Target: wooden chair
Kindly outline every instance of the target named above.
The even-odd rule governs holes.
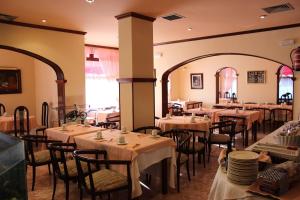
[[[271,114],[273,129],[275,129],[281,126],[286,122],[291,121],[293,117],[292,110],[291,110],[287,108],[274,108],[276,109],[272,109]]]
[[[110,193],[121,190],[127,189],[128,193],[127,198],[131,200],[131,195],[132,185],[130,169],[131,161],[119,160],[108,160],[107,158],[108,156],[106,151],[94,149],[88,150],[75,150],[72,155],[75,157],[78,174],[78,179],[80,190],[80,199],[82,199],[83,188],[92,196],[92,200],[95,200],[97,195],[98,196],[105,194],[110,198]],[[126,168],[127,176],[124,175],[116,171],[110,169],[110,165],[122,165]],[[85,175],[84,170],[84,164],[88,168],[87,175]],[[98,171],[93,171],[93,166],[97,167]],[[95,158],[87,157],[89,155],[95,155]],[[101,156],[103,159],[98,158]]]
[[[182,116],[183,114],[183,108],[182,107],[172,106],[173,107],[169,108],[169,112],[171,115],[178,116]]]
[[[46,150],[34,151],[33,146],[33,144],[39,143],[40,144],[46,144],[46,145],[53,142],[60,142],[62,141],[54,140],[48,140],[46,136],[32,135],[23,135],[20,139],[24,140],[25,148],[25,157],[27,165],[32,166],[32,191],[33,191],[35,186],[36,168],[37,167],[45,165],[48,165],[49,174],[51,174],[50,166],[51,162],[52,164],[49,150],[47,148]]]
[[[15,137],[26,135],[30,133],[30,128],[29,123],[30,125],[29,113],[28,109],[24,106],[19,106],[15,109],[14,114],[14,131]]]
[[[205,169],[205,163],[206,145],[206,141],[207,143],[206,136],[206,131],[202,131],[196,130],[187,129],[184,131],[186,131],[190,134],[192,138],[192,142],[190,144],[188,149],[184,149],[183,152],[189,155],[192,155],[193,169],[193,176],[195,176],[195,155],[198,154],[198,163],[201,163],[201,158],[202,156],[203,165]]]
[[[69,154],[76,150],[76,144],[74,143],[52,143],[48,145],[48,149],[50,150],[50,154],[53,168],[53,189],[52,198],[53,200],[55,196],[56,186],[56,181],[57,177],[65,182],[65,187],[66,191],[65,195],[65,199],[68,200],[69,198],[69,181],[76,181],[78,180],[78,176],[76,164],[75,160],[71,158],[71,159],[67,156],[72,154]],[[88,170],[86,165],[83,163],[82,165],[83,173],[86,174]],[[96,170],[95,166],[93,166],[92,165],[93,171],[97,171]]]
[[[161,128],[160,128],[156,126],[143,126],[145,127],[140,127],[133,130],[133,132],[138,132],[146,134],[151,134],[152,132],[152,130],[157,130],[158,134],[162,133],[161,132]]]
[[[42,109],[41,122],[41,126],[39,126],[30,130],[31,133],[35,133],[37,136],[39,132],[42,132],[42,136],[43,135],[45,134],[45,130],[47,129],[49,125],[48,123],[49,107],[47,102],[43,102],[42,105]]]
[[[0,104],[0,116],[2,116],[6,111],[5,107],[1,102]]]
[[[221,121],[219,122],[213,123],[213,124],[210,128],[210,130],[207,143],[208,145],[208,163],[210,160],[211,146],[212,144],[227,145],[227,153],[229,153],[230,152],[232,148],[231,143],[232,145],[232,138],[234,137],[235,127],[235,122],[231,121]]]
[[[183,164],[184,166],[185,164],[189,182],[191,180],[190,176],[189,167],[189,153],[184,150],[189,149],[190,145],[190,140],[192,136],[186,131],[181,129],[174,129],[172,130],[163,132],[161,135],[163,136],[172,138],[176,143],[177,147],[176,145],[177,156],[176,161],[177,169],[176,173],[177,177],[177,191],[180,192],[180,169]]]
[[[237,102],[237,98],[236,93],[232,93],[231,98],[232,102]]]
[[[224,94],[224,98],[229,99],[230,99],[230,93],[229,92],[225,92]]]
[[[235,137],[237,134],[241,134],[242,138],[242,143],[244,148],[245,147],[246,141],[245,141],[246,139],[244,138],[248,137],[248,132],[247,128],[246,119],[245,117],[237,116],[229,116],[223,115],[219,117],[219,118],[221,122],[224,121],[231,121],[235,122],[235,126],[233,135],[232,136],[232,140],[234,147],[235,145]],[[230,135],[230,131],[231,131],[229,128],[229,133],[227,129],[223,129],[223,133],[226,134]]]

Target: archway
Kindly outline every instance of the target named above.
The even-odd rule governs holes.
[[[288,66],[284,65],[280,65],[278,69],[276,74],[277,76],[277,104],[286,102],[284,103],[292,104],[294,96],[294,83],[295,79],[293,69]]]
[[[216,97],[216,103],[219,103],[221,98],[226,98],[226,100],[232,100],[234,101],[237,97],[237,82],[238,74],[236,69],[232,67],[224,67],[219,69],[218,69],[215,75],[216,79],[216,94],[218,94]],[[219,80],[222,78],[222,81]],[[229,82],[227,85],[226,82]],[[230,79],[232,80],[227,80]]]
[[[169,74],[180,67],[197,60],[211,57],[215,56],[230,55],[237,55],[254,57],[264,59],[271,61],[272,61],[281,65],[284,65],[289,66],[281,62],[268,58],[260,56],[248,54],[240,53],[212,53],[214,54],[210,54],[198,56],[184,61],[172,67],[163,73],[161,83],[162,81],[162,116],[165,116],[168,112],[168,90],[167,86]],[[216,96],[218,95],[217,93]]]
[[[64,119],[65,113],[65,83],[67,82],[64,78],[64,74],[62,70],[57,64],[46,58],[32,52],[26,50],[13,47],[10,46],[0,45],[0,49],[3,49],[20,53],[34,58],[48,65],[55,71],[57,79],[56,81],[57,85],[58,101],[58,119]]]

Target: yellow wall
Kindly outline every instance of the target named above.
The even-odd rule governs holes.
[[[190,100],[202,101],[206,105],[210,106],[215,103],[216,97],[216,80],[215,75],[218,69],[225,67],[232,67],[236,69],[238,74],[238,88],[237,95],[239,101],[250,102],[260,102],[258,103],[271,102],[276,103],[277,83],[277,78],[276,74],[277,70],[280,65],[271,61],[253,57],[245,56],[226,55],[222,56],[217,56],[203,59],[192,62],[172,72],[171,84],[172,86],[172,99],[177,99],[188,100],[190,97]],[[262,84],[247,84],[247,71],[256,71],[261,70],[266,71],[266,83]],[[191,89],[190,82],[190,73],[203,73],[203,77],[204,89]],[[174,80],[173,77],[177,77]]]
[[[156,92],[156,115],[161,116],[161,84],[160,82],[162,74],[168,69],[184,61],[201,55],[205,55],[215,53],[242,53],[256,55],[276,60],[288,65],[291,65],[290,57],[290,53],[292,49],[299,45],[300,37],[300,28],[291,28],[289,29],[285,29],[273,31],[234,36],[212,39],[202,40],[172,44],[159,46],[155,46],[154,52],[161,52],[164,56],[159,59],[155,59],[155,67],[157,70],[157,76],[158,80],[155,92]],[[294,105],[295,111],[294,113],[299,113],[300,109],[300,92],[296,90],[300,86],[296,85],[300,83],[298,79],[295,83],[295,103]],[[279,45],[279,42],[286,39],[295,39],[297,43],[295,46],[291,46],[283,47]]]
[[[34,73],[35,75],[34,66],[34,60],[30,57],[17,53],[5,50],[0,50],[0,68],[5,67],[13,68],[17,68],[21,70],[22,93],[14,94],[0,94],[0,103],[4,104],[6,108],[6,112],[10,115],[13,115],[14,109],[18,106],[26,106],[29,110],[31,115],[36,115],[35,104],[35,84]]]
[[[35,79],[34,77],[35,83],[35,100],[36,104],[35,104],[37,116],[37,120],[38,124],[41,124],[41,114],[42,104],[45,100],[49,105],[49,126],[53,125],[52,124],[52,121],[57,120],[57,112],[51,108],[57,106],[57,85],[55,81],[56,79],[56,75],[53,69],[51,68],[46,64],[40,61],[35,59],[34,61]]]
[[[66,95],[66,105],[80,104],[84,104],[85,100],[85,87],[84,64],[84,36],[82,35],[59,32],[18,26],[3,24],[0,23],[0,44],[27,50],[42,56],[52,61],[60,66],[64,73],[66,81],[67,80],[65,93]]]

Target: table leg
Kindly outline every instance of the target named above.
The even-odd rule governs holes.
[[[254,141],[255,143],[257,140],[257,130],[258,124],[256,120],[254,123],[253,121],[252,128],[252,138]]]
[[[246,148],[248,145],[248,130],[246,128],[245,133],[245,140],[244,138],[245,142],[244,140],[245,146]]]
[[[168,176],[167,174],[168,172],[167,167],[168,167],[167,163],[167,159],[163,159],[161,162],[162,171],[160,172],[162,173],[161,176],[161,177],[162,193],[165,194],[169,193],[168,192],[168,178],[167,180]]]

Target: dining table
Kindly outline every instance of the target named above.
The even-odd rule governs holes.
[[[204,119],[204,117],[200,117],[196,116],[194,117],[194,121],[191,120],[192,116],[170,116],[172,117],[168,118],[167,117],[159,119],[157,123],[157,126],[161,128],[162,131],[168,131],[174,129],[183,129],[198,130],[204,132],[208,132],[212,122],[211,121],[210,119]]]
[[[102,130],[104,129],[102,128],[88,125],[78,124],[68,124],[70,125],[66,125],[64,129],[62,126],[58,127],[49,128],[45,131],[48,138],[53,140],[57,140],[61,141],[65,143],[73,143],[74,141],[74,137],[80,135],[82,135],[94,132],[95,135],[97,131]]]
[[[154,164],[161,162],[162,166],[161,179],[162,192],[167,194],[167,186],[175,188],[176,155],[176,144],[171,138],[158,136],[152,136],[151,134],[147,134],[130,132],[121,133],[121,130],[111,129],[106,129],[102,131],[102,138],[97,140],[96,134],[92,133],[75,136],[74,139],[79,149],[97,149],[106,150],[108,153],[108,159],[119,160],[131,160],[131,166],[130,168],[132,181],[132,198],[139,197],[142,193],[140,182],[140,173]],[[126,168],[122,166],[112,166],[111,168],[127,176]],[[124,136],[125,142],[120,143],[119,138],[120,136]],[[167,162],[168,158],[170,161],[168,166]],[[167,177],[169,173],[169,182]]]
[[[190,113],[190,114],[194,113],[195,115],[199,114],[200,115],[208,115],[208,116],[210,119],[212,123],[216,122],[216,113],[222,111],[226,109],[209,108],[203,107],[199,107],[201,108],[188,109],[190,110],[185,111],[185,113]]]
[[[248,130],[252,129],[252,133],[254,141],[258,140],[257,139],[257,133],[258,123],[261,123],[263,119],[262,113],[261,111],[253,110],[247,110],[229,109],[225,109],[225,110],[218,112],[216,112],[216,121],[219,121],[219,118],[222,116],[232,116],[241,117],[245,118],[245,122],[247,127],[247,129],[245,137],[245,145],[248,146]]]
[[[5,132],[3,133],[10,132],[14,131],[14,116],[8,115],[4,116],[0,116],[0,132]],[[35,116],[31,115],[30,117],[29,115],[29,123],[30,129],[35,128],[37,125]],[[25,122],[26,124],[26,119]]]

